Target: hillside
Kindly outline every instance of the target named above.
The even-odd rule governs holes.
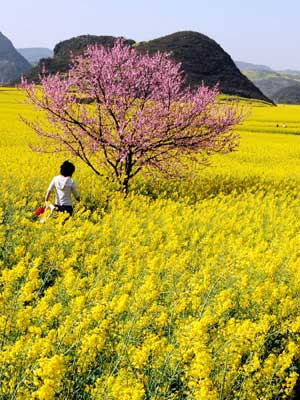
[[[17,79],[23,74],[30,70],[31,66],[29,62],[16,50],[12,43],[5,35],[0,32],[0,85],[6,84],[12,81]]]
[[[39,62],[40,59],[44,58],[53,57],[53,51],[47,48],[18,48],[17,50],[30,64],[35,65]]]
[[[290,104],[300,104],[297,89],[300,83],[300,71],[290,70],[275,71],[268,67],[265,69],[260,69],[254,64],[239,62],[239,66],[243,74],[249,79],[269,98],[276,102]]]
[[[287,104],[300,104],[300,83],[296,83],[296,84],[284,88],[276,92],[273,96],[274,100],[276,103]]]
[[[128,43],[135,46],[139,51],[153,53],[159,51],[171,52],[177,62],[181,62],[182,66],[187,78],[187,82],[193,86],[199,85],[203,82],[209,86],[213,86],[219,82],[221,91],[226,94],[236,95],[248,98],[253,98],[270,102],[270,100],[247,78],[238,70],[231,58],[217,43],[208,37],[199,33],[198,32],[179,32],[163,37],[146,42],[136,43],[132,40],[128,40]],[[70,61],[70,52],[77,54],[82,53],[88,44],[102,44],[106,46],[112,46],[116,38],[111,36],[97,36],[85,35],[77,37],[58,43],[54,49],[54,57],[41,60],[37,67],[31,70],[28,75],[29,80],[37,81],[39,73],[43,64],[50,73],[61,72],[67,72]]]
[[[264,93],[268,96],[273,99],[274,95],[279,91],[283,89],[293,85],[295,81],[291,79],[278,76],[271,77],[258,80],[254,80],[255,83],[261,90]]]
[[[277,73],[275,76],[275,74],[267,76],[260,78],[253,79],[253,83],[268,97],[272,99],[273,101],[278,102],[278,94],[281,99],[283,99],[279,93],[284,89],[284,99],[287,104],[299,104],[299,102],[295,102],[297,97],[293,96],[290,98],[288,98],[290,91],[285,91],[285,89],[296,86],[300,83],[298,79],[293,78],[290,76],[284,76]],[[248,72],[247,75],[251,80],[251,71],[250,74]]]

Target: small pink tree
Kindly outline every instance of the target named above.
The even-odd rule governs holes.
[[[241,113],[236,105],[221,105],[218,100],[218,88],[209,89],[203,85],[193,91],[186,86],[180,65],[175,63],[169,55],[160,53],[153,55],[141,54],[135,49],[127,45],[120,39],[111,50],[102,46],[89,46],[84,55],[73,59],[71,67],[67,75],[63,77],[58,74],[41,77],[41,86],[32,84],[23,79],[22,86],[26,91],[30,102],[46,113],[47,123],[25,121],[33,128],[35,132],[46,140],[41,149],[48,151],[62,151],[67,149],[82,160],[98,175],[109,175],[118,181],[120,186],[127,194],[130,180],[142,170],[157,169],[164,172],[179,170],[176,165],[185,161],[197,153],[199,162],[204,162],[211,153],[232,151],[237,143],[237,137],[232,131],[233,127],[241,121]]]

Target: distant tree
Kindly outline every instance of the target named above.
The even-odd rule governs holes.
[[[66,76],[55,75],[41,76],[41,85],[30,84],[23,78],[22,87],[26,90],[29,101],[46,114],[47,123],[38,120],[33,122],[26,121],[44,140],[41,151],[59,151],[68,150],[88,165],[96,174],[110,176],[118,182],[121,189],[128,193],[130,180],[142,170],[156,169],[164,172],[179,171],[178,163],[184,163],[197,152],[199,161],[205,163],[209,154],[232,151],[237,146],[237,137],[232,131],[233,127],[242,120],[241,113],[236,105],[220,104],[218,98],[219,91],[217,87],[210,89],[202,85],[194,91],[186,86],[180,65],[175,63],[169,55],[160,53],[153,55],[139,53],[120,39],[111,49],[100,46],[90,46],[83,55],[73,59],[71,68]]]

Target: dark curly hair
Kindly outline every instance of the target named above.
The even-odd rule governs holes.
[[[75,170],[75,166],[70,162],[68,161],[64,161],[60,168],[60,172],[62,176],[67,177],[71,177]]]

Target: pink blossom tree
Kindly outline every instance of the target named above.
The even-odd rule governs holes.
[[[158,53],[154,55],[142,54],[119,39],[111,49],[100,46],[89,46],[83,56],[73,58],[71,67],[67,75],[41,75],[41,85],[30,84],[23,78],[22,87],[26,90],[29,101],[45,113],[48,123],[37,121],[26,121],[44,140],[41,151],[63,151],[68,150],[85,162],[97,175],[112,176],[127,194],[130,180],[141,171],[157,169],[163,172],[179,171],[178,164],[183,163],[197,154],[198,162],[206,163],[210,154],[231,151],[237,146],[237,137],[233,132],[233,127],[242,121],[242,113],[236,105],[219,104],[218,96],[219,92],[217,86],[211,89],[202,85],[193,91],[186,85],[180,65],[174,62],[168,54]]]

